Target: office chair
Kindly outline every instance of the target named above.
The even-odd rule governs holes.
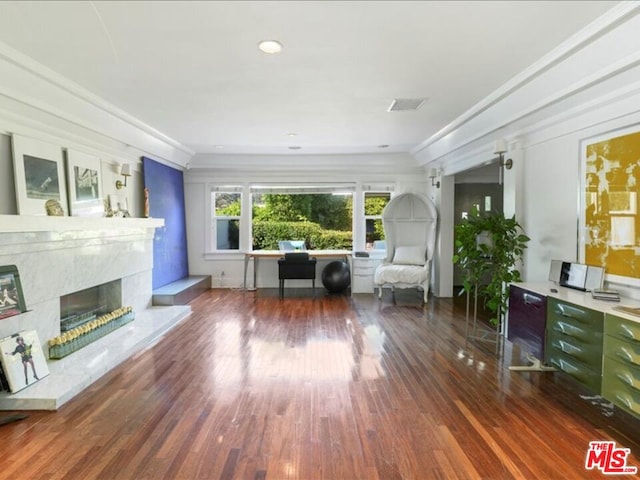
[[[285,253],[284,257],[278,259],[279,279],[279,290],[280,298],[284,298],[284,283],[286,279],[311,279],[313,288],[315,289],[316,265],[317,261],[315,257],[309,257],[308,252],[297,252],[293,253]]]

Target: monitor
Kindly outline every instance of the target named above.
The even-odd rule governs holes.
[[[291,251],[302,250],[302,251],[306,250],[305,240],[289,240],[285,241],[278,241],[280,251]]]

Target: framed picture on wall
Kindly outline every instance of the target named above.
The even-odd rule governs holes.
[[[67,171],[69,202],[69,211],[72,216],[93,216],[97,217],[104,216],[104,205],[102,195],[101,163],[100,158],[81,152],[73,150],[67,150]]]
[[[635,252],[640,251],[640,223],[637,192],[640,188],[640,124],[631,127],[610,132],[581,141],[581,173],[579,232],[579,258],[582,263],[605,268],[608,280],[640,286],[640,256]]]
[[[26,305],[24,299],[22,287],[17,267],[14,265],[8,265],[4,266],[0,266],[0,320],[22,313],[26,311]]]
[[[21,215],[46,215],[47,211],[45,206],[46,202],[57,202],[62,208],[65,215],[67,211],[67,196],[62,147],[14,134],[12,140],[15,183],[18,212]]]
[[[4,338],[0,340],[0,358],[5,375],[9,385],[10,391],[14,393],[32,384],[49,375],[47,363],[36,331],[34,330],[20,332]]]

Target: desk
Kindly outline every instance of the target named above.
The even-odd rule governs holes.
[[[253,270],[253,289],[257,289],[257,275],[259,260],[265,258],[273,258],[277,259],[283,257],[286,252],[278,250],[256,250],[249,252],[245,252],[244,265],[244,272],[243,289],[247,291],[247,274],[249,261],[253,260],[254,269]],[[318,259],[335,258],[343,258],[349,265],[351,270],[351,262],[352,250],[306,250],[310,257],[314,257]]]

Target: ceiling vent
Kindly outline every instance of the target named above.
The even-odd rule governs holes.
[[[392,102],[388,109],[388,112],[397,111],[414,111],[419,109],[424,103],[428,99],[424,98],[416,98],[412,99],[396,98]]]

